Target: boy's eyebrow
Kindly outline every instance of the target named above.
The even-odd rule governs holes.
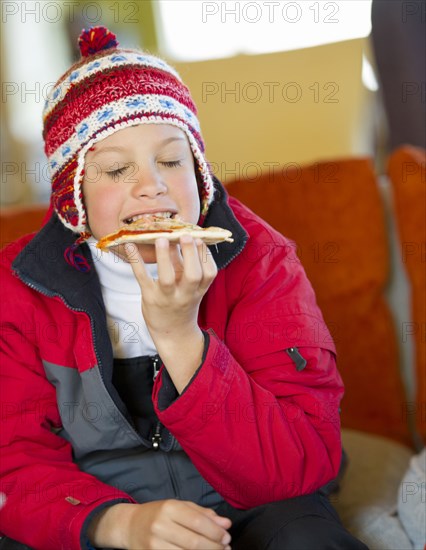
[[[120,146],[110,146],[104,148],[100,150],[95,150],[93,157],[94,157],[101,154],[111,152],[121,152],[126,151],[126,147]],[[175,136],[168,138],[167,138],[157,143],[158,146],[162,147],[169,144],[170,142],[177,141],[184,141],[186,140],[182,137]]]

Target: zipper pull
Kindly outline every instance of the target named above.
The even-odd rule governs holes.
[[[153,373],[153,379],[154,381],[158,374],[160,369],[159,365],[160,361],[160,359],[159,355],[156,355],[151,358],[152,359]]]
[[[161,428],[161,424],[162,423],[158,422],[155,429],[155,432],[151,439],[153,448],[154,451],[158,451],[160,447],[160,444],[162,440],[160,429]]]
[[[296,371],[301,371],[306,367],[307,363],[307,362],[299,352],[297,347],[293,347],[285,349],[285,351],[294,362],[296,366]]]

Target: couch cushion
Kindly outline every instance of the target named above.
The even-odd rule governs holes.
[[[37,231],[41,227],[47,211],[48,205],[24,205],[26,206],[9,207],[0,209],[0,249],[24,235]]]
[[[338,365],[346,387],[346,393],[342,405],[342,424],[347,427],[389,436],[404,442],[410,442],[406,421],[401,412],[401,404],[406,400],[398,365],[397,337],[391,315],[383,296],[383,290],[389,274],[389,258],[383,208],[371,161],[367,159],[349,159],[336,162],[324,162],[300,168],[284,169],[254,180],[239,180],[226,185],[229,193],[242,201],[279,231],[297,243],[297,252],[317,294],[317,299],[335,341],[338,353]]]
[[[426,262],[426,152],[422,149],[408,146],[404,146],[394,151],[390,157],[388,164],[388,173],[393,185],[395,212],[400,235],[402,260],[411,284],[411,300],[412,316],[401,328],[401,339],[402,345],[410,338],[414,339],[416,352],[416,362],[417,388],[416,403],[408,403],[406,409],[414,416],[418,431],[426,443]]]
[[[411,550],[412,545],[397,514],[397,507],[400,484],[408,466],[412,454],[412,450],[389,439],[351,430],[342,430],[343,445],[348,455],[348,466],[340,486],[340,491],[331,495],[330,500],[337,511],[345,527],[357,537],[367,544],[371,550]]]

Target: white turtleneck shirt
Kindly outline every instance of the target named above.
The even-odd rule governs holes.
[[[131,265],[113,252],[104,252],[95,247],[97,242],[93,236],[87,240],[101,285],[102,294],[106,310],[108,330],[113,349],[114,358],[129,358],[146,355],[155,355],[157,351],[145,323],[141,309],[141,289],[133,273]],[[153,279],[158,278],[157,264],[145,264],[147,271]]]

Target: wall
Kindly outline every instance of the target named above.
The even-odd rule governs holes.
[[[299,50],[252,56],[240,56],[231,58],[188,63],[174,63],[191,92],[198,108],[208,158],[213,164],[216,174],[224,181],[247,175],[254,177],[259,170],[268,170],[269,163],[305,163],[319,159],[372,154],[372,108],[375,94],[364,87],[361,79],[362,55],[364,50],[368,51],[368,41],[361,39]]]

